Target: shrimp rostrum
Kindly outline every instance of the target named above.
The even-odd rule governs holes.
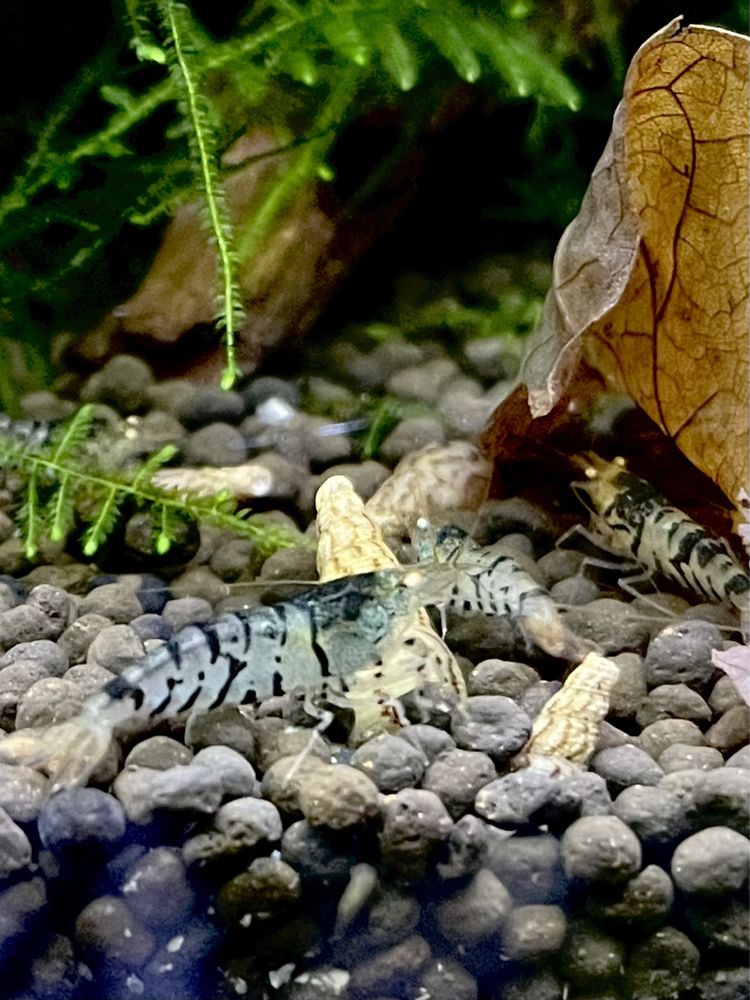
[[[750,577],[731,553],[725,540],[714,537],[682,511],[672,505],[647,482],[626,470],[622,458],[609,462],[590,452],[578,460],[585,472],[586,480],[572,484],[576,494],[590,512],[593,530],[608,547],[650,571],[658,573],[682,587],[715,601],[727,601],[744,611],[747,607]]]

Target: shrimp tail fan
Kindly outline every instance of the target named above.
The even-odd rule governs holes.
[[[20,729],[11,734],[0,743],[0,762],[27,766],[46,772],[51,780],[50,794],[64,787],[85,784],[91,776],[106,758],[112,744],[113,737],[111,724],[83,712],[68,721],[48,727]]]

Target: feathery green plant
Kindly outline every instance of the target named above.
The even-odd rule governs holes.
[[[420,0],[262,0],[238,16],[235,30],[227,39],[213,40],[184,5],[173,0],[123,0],[126,11],[98,60],[82,69],[37,133],[37,144],[0,201],[0,304],[8,340],[42,334],[44,327],[35,317],[36,305],[44,306],[60,325],[83,313],[91,290],[107,284],[90,278],[103,271],[103,252],[130,227],[151,225],[184,200],[199,197],[219,261],[219,326],[224,329],[227,355],[223,384],[229,385],[238,373],[232,345],[243,312],[237,277],[238,266],[262,251],[264,237],[297,190],[312,179],[331,180],[334,175],[327,157],[344,127],[371,107],[402,104],[405,116],[425,121],[457,79],[482,86],[503,101],[534,99],[544,104],[576,109],[580,96],[559,65],[576,48],[573,38],[550,53],[527,21],[535,4],[501,0]],[[271,128],[282,138],[278,146],[287,150],[287,167],[269,182],[251,219],[230,220],[222,188],[228,170],[220,158],[238,136],[256,124]],[[97,127],[82,137],[74,120],[93,105],[98,111]],[[15,379],[0,385],[0,402],[8,409]],[[112,301],[104,299],[89,308],[102,310]]]
[[[271,522],[247,521],[248,511],[237,511],[236,501],[225,492],[210,499],[179,495],[153,484],[153,475],[177,453],[175,446],[167,445],[130,471],[118,472],[103,467],[97,459],[94,433],[95,407],[87,403],[57,429],[45,445],[30,445],[10,432],[0,432],[0,469],[11,471],[20,482],[18,491],[21,496],[17,517],[26,556],[33,559],[43,538],[62,543],[73,531],[79,521],[83,523],[82,550],[87,557],[93,556],[113,531],[122,515],[123,507],[149,510],[157,527],[153,550],[160,555],[165,554],[175,541],[178,525],[186,519],[214,524],[253,539],[268,553],[284,547],[309,544],[305,536]]]

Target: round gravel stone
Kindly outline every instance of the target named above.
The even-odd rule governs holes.
[[[744,704],[733,706],[723,713],[714,725],[707,730],[705,736],[707,745],[716,748],[724,754],[730,754],[747,744],[750,737],[750,707]]]
[[[183,858],[188,865],[201,861],[227,857],[249,850],[262,842],[277,843],[282,837],[282,822],[278,811],[272,803],[253,797],[244,797],[225,804],[218,810],[210,830],[200,833],[186,841],[183,847]]]
[[[641,846],[634,832],[617,816],[591,816],[578,819],[566,830],[561,843],[561,857],[566,874],[571,878],[577,878],[589,882],[603,882],[614,884],[626,881],[639,871],[641,864]]]
[[[18,643],[5,653],[0,659],[0,671],[20,661],[27,663],[34,660],[43,666],[46,676],[61,677],[70,665],[69,657],[59,643],[43,639],[28,642]]]
[[[301,894],[301,881],[297,872],[282,860],[270,857],[261,857],[254,860],[245,871],[222,885],[217,896],[217,908],[221,917],[230,925],[240,925],[247,914],[266,912],[276,913],[286,911],[299,901]]]
[[[27,836],[15,822],[11,819],[6,810],[0,807],[0,879],[4,879],[24,869],[30,865],[32,857],[31,846]]]
[[[566,994],[562,983],[558,977],[548,970],[543,969],[531,972],[526,971],[516,975],[505,983],[499,996],[503,1000],[539,1000],[562,1000]]]
[[[580,574],[576,574],[554,583],[549,589],[550,596],[556,603],[570,607],[590,605],[600,597],[600,589],[594,581]]]
[[[469,812],[480,789],[496,778],[496,770],[490,758],[485,754],[474,751],[456,749],[445,752],[430,765],[423,779],[422,786],[438,795],[455,820]]]
[[[260,783],[257,778],[253,767],[241,754],[227,746],[211,746],[200,750],[192,760],[193,766],[208,768],[213,773],[221,784],[225,798],[237,798],[247,796],[260,797]]]
[[[470,945],[499,931],[511,912],[512,900],[506,888],[490,870],[484,868],[479,870],[466,887],[456,892],[438,907],[436,917],[439,928],[447,939],[459,945]]]
[[[486,829],[487,840],[485,866],[493,871],[510,892],[516,903],[546,903],[561,897],[566,884],[561,864],[560,840],[549,834],[524,836],[519,834],[509,837],[502,832],[490,827]]]
[[[478,792],[475,802],[475,809],[479,816],[499,826],[513,828],[526,826],[534,823],[536,815],[542,808],[555,798],[559,788],[559,780],[548,773],[531,769],[526,769],[508,774],[487,784]]]
[[[380,812],[380,794],[373,781],[357,769],[344,765],[322,765],[315,769],[314,780],[302,785],[299,791],[299,806],[305,818],[314,826],[321,826],[337,830],[366,823]]]
[[[152,934],[137,921],[124,901],[114,896],[102,896],[89,903],[79,914],[75,923],[75,938],[80,948],[86,953],[102,961],[119,962],[129,969],[138,969],[146,962],[155,949],[156,943]]]
[[[461,878],[474,873],[482,867],[487,851],[487,828],[485,823],[476,816],[469,814],[459,819],[454,825],[446,842],[442,854],[442,859],[436,867],[440,877],[446,880]]]
[[[4,809],[13,821],[24,824],[29,823],[37,817],[41,808],[49,793],[49,782],[46,777],[29,767],[0,763],[0,807]],[[2,745],[0,742],[0,754]]]
[[[717,955],[724,961],[734,962],[747,961],[748,943],[750,936],[750,911],[747,904],[747,894],[745,893],[738,898],[736,895],[728,897],[712,897],[705,895],[688,896],[684,912],[690,927],[691,936],[708,956]]]
[[[641,785],[634,785],[621,792],[614,802],[614,813],[634,831],[641,841],[651,844],[667,844],[672,843],[689,832],[691,826],[684,802],[676,795],[669,792],[662,787],[658,788]]]
[[[428,790],[406,789],[386,798],[383,808],[383,828],[380,837],[382,854],[385,861],[401,874],[418,876],[423,873],[432,858],[437,846],[449,836],[453,823],[445,807],[437,795]]]
[[[137,824],[149,823],[155,811],[163,810],[191,815],[211,815],[217,811],[223,798],[223,788],[209,768],[197,766],[192,763],[185,765],[178,765],[161,771],[143,767],[132,767],[120,773],[115,780],[113,787],[114,794],[121,802],[130,821]]]
[[[719,750],[708,746],[700,747],[681,744],[671,744],[661,755],[658,761],[659,765],[665,773],[682,770],[693,769],[707,771],[720,767],[724,764],[724,760]]]
[[[56,623],[51,622],[45,613],[40,608],[27,604],[8,609],[0,614],[0,648],[7,649],[19,643],[43,639],[51,640],[60,634]]]
[[[700,816],[702,825],[725,825],[743,834],[747,832],[750,821],[750,771],[743,769],[726,767],[704,773],[701,780],[695,785],[695,804]]]
[[[375,892],[367,917],[367,929],[369,941],[377,947],[389,946],[403,940],[413,933],[420,921],[421,913],[419,904],[413,895],[382,887]]]
[[[536,719],[544,706],[556,692],[561,689],[562,685],[561,681],[540,681],[524,690],[518,698],[518,704],[532,720]]]
[[[451,718],[451,731],[459,748],[487,753],[497,766],[506,762],[525,745],[530,735],[531,721],[528,715],[509,698],[502,696],[477,696],[468,698],[455,709]]]
[[[386,733],[382,733],[367,741],[357,748],[351,758],[351,764],[371,779],[382,793],[393,793],[418,784],[424,773],[427,762],[422,753],[404,740]]]
[[[146,739],[135,745],[125,759],[125,768],[136,766],[158,770],[165,770],[175,765],[188,764],[193,758],[192,751],[176,740],[162,735],[157,735]]]
[[[610,707],[608,715],[613,718],[620,719],[634,719],[638,711],[647,695],[647,688],[644,659],[636,653],[622,653],[612,658],[618,667],[619,675],[610,693]]]
[[[703,734],[695,723],[680,719],[665,719],[653,723],[645,728],[639,736],[640,747],[656,761],[660,758],[665,749],[676,743],[692,746],[705,746],[705,738]]]
[[[750,769],[750,746],[746,746],[739,750],[726,760],[726,766],[728,767],[744,769]]]
[[[113,624],[111,619],[100,614],[91,612],[82,615],[77,619],[62,633],[56,644],[57,648],[67,655],[70,664],[84,663],[88,649],[92,641],[101,630]]]
[[[645,648],[649,638],[648,624],[632,614],[629,604],[612,598],[601,598],[587,604],[570,608],[566,615],[566,624],[580,637],[595,644],[604,655],[626,652],[641,652]]]
[[[673,927],[663,927],[644,940],[635,944],[628,958],[627,967],[627,978],[629,993],[633,1000],[666,1000],[682,995],[694,985],[698,972],[700,957],[698,949],[685,934]]]
[[[750,1000],[750,983],[747,966],[713,969],[705,972],[698,977],[695,989],[696,1000]]]
[[[488,659],[477,664],[467,678],[467,691],[470,696],[489,695],[500,695],[515,699],[526,689],[540,680],[539,674],[531,667],[523,663],[493,659]]]
[[[713,712],[720,714],[735,706],[745,704],[742,698],[730,677],[723,675],[717,681],[712,688],[711,693],[708,699],[708,703]]]
[[[149,851],[127,870],[121,889],[122,894],[131,912],[147,926],[156,931],[182,924],[186,919],[195,905],[195,896],[188,882],[185,866],[178,849],[160,846]]]
[[[652,925],[661,923],[669,912],[674,900],[674,887],[671,879],[665,870],[656,865],[649,865],[622,886],[606,889],[603,893],[592,892],[587,895],[586,904],[587,911],[596,921],[604,921],[618,926],[627,927],[634,925]]]
[[[185,742],[193,751],[197,752],[209,746],[218,745],[229,747],[248,760],[253,760],[255,752],[253,721],[236,706],[225,705],[207,712],[192,715],[188,720],[185,732]]]
[[[380,449],[381,454],[388,462],[395,462],[412,452],[432,444],[445,444],[446,437],[445,430],[441,422],[433,417],[425,416],[416,416],[403,419],[383,442]]]
[[[196,624],[200,625],[212,621],[214,617],[213,609],[206,599],[199,597],[183,597],[167,601],[162,612],[163,617],[175,632],[190,625]]]
[[[342,841],[340,836],[322,827],[313,827],[304,819],[291,824],[283,833],[281,843],[281,858],[298,871],[304,880],[318,881],[327,884],[345,881],[357,860],[349,841]]]
[[[55,855],[59,857],[73,850],[85,851],[87,857],[92,850],[112,852],[125,835],[126,819],[122,805],[112,796],[98,789],[92,788],[70,787],[58,791],[43,805],[38,818],[38,832],[43,845]]]
[[[673,718],[686,719],[697,723],[709,721],[713,714],[706,701],[695,691],[683,683],[658,685],[650,692],[637,713],[636,721],[642,728],[662,719]]]
[[[16,729],[23,729],[29,727],[46,727],[66,721],[80,712],[85,696],[76,685],[66,678],[43,678],[33,683],[21,697],[18,703],[16,717]]]
[[[479,994],[477,981],[463,966],[448,958],[439,958],[430,962],[423,971],[419,980],[419,986],[423,996],[428,997],[432,1000],[477,1000]]]
[[[570,927],[562,958],[562,965],[565,975],[577,986],[586,987],[587,995],[593,995],[592,987],[606,985],[609,989],[620,979],[625,958],[625,946],[621,941],[585,921],[578,921]]]
[[[32,959],[30,969],[30,981],[34,996],[44,1000],[72,1000],[83,993],[84,983],[81,973],[81,964],[77,961],[72,941],[66,936],[59,934],[52,934],[44,943],[43,947]]]
[[[15,728],[15,721],[19,702],[29,688],[37,682],[49,676],[45,666],[39,660],[18,660],[0,671],[0,729],[11,731]]]
[[[606,780],[610,791],[614,794],[629,786],[636,785],[656,785],[663,776],[663,770],[646,751],[629,744],[603,750],[595,756],[591,764],[592,770]]]
[[[27,603],[38,608],[44,613],[54,628],[54,635],[49,638],[58,638],[76,616],[76,599],[62,589],[48,584],[40,584],[32,588],[27,599]]]
[[[672,877],[679,888],[688,893],[699,893],[707,895],[717,895],[738,890],[746,883],[750,869],[750,840],[736,831],[725,827],[711,827],[693,834],[678,845],[672,859]]]
[[[566,934],[567,924],[565,915],[560,906],[533,904],[515,908],[509,916],[503,928],[503,951],[511,960],[528,961],[539,961],[555,955],[562,946]]]
[[[715,671],[711,658],[711,651],[721,648],[722,634],[716,625],[700,621],[690,621],[668,626],[658,633],[649,644],[645,659],[647,682],[651,688],[659,685],[683,683],[692,688],[702,689],[711,682]]]
[[[100,666],[114,673],[120,673],[123,669],[144,656],[145,650],[143,642],[136,632],[129,625],[121,624],[115,624],[102,629],[94,638],[88,648],[87,657],[87,663]]]
[[[369,997],[387,1000],[391,997],[413,995],[418,977],[432,957],[429,944],[420,935],[414,934],[398,944],[367,958],[352,969],[348,992],[354,997]]]
[[[220,467],[241,465],[247,459],[247,448],[243,434],[235,427],[227,423],[218,421],[204,426],[190,435],[184,445],[184,456],[187,464],[200,466],[205,465]]]
[[[144,610],[141,602],[138,598],[132,582],[118,582],[105,584],[94,588],[80,600],[79,610],[81,616],[93,614],[102,616],[117,624],[127,624],[135,618],[142,614]]]
[[[404,740],[423,753],[428,762],[432,763],[438,756],[446,751],[455,749],[455,742],[449,734],[431,725],[420,723],[415,723],[399,731],[397,737]]]

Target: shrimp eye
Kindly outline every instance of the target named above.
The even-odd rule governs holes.
[[[622,456],[615,456],[612,463],[617,465],[624,469],[626,466],[626,459]]]
[[[587,479],[592,480],[598,477],[598,473],[595,467],[590,466],[585,469],[585,475]]]

